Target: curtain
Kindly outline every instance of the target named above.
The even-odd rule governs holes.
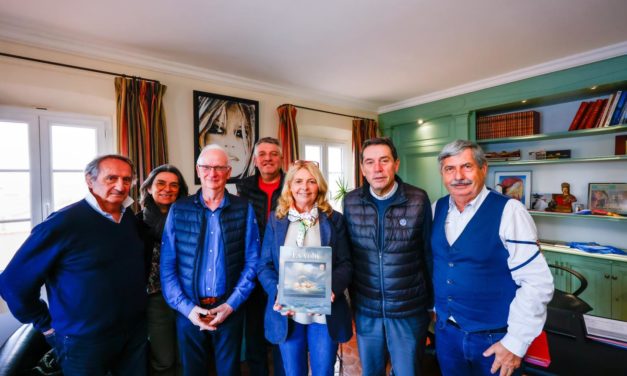
[[[370,119],[354,119],[353,122],[352,145],[354,154],[354,180],[356,188],[363,185],[363,176],[360,170],[360,156],[362,149],[362,145],[365,140],[376,137],[378,132],[377,121]]]
[[[291,163],[299,158],[297,125],[296,122],[296,116],[297,110],[295,106],[289,104],[285,104],[278,107],[277,109],[279,117],[279,131],[278,137],[282,146],[283,162],[283,170],[287,171]]]
[[[165,112],[163,106],[163,97],[168,87],[157,82],[131,78],[115,77],[115,84],[117,107],[117,128],[118,152],[132,160],[135,165],[135,173],[137,177],[137,182],[130,193],[136,202],[135,207],[137,211],[138,193],[139,187],[153,168],[168,162]]]

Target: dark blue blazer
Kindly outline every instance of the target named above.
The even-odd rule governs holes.
[[[336,297],[332,305],[332,315],[326,315],[327,327],[331,338],[337,342],[347,342],[352,336],[351,314],[344,293],[352,279],[352,268],[349,242],[347,237],[345,220],[339,212],[334,211],[330,217],[324,213],[320,214],[319,221],[321,240],[321,245],[332,247],[333,260],[332,267],[332,290]],[[293,321],[273,310],[273,306],[276,300],[277,293],[279,262],[279,251],[285,240],[289,223],[288,218],[277,219],[274,210],[270,216],[265,232],[262,249],[261,257],[257,266],[258,278],[268,295],[265,317],[265,336],[269,342],[276,344],[284,342],[288,334],[288,325],[292,325]]]

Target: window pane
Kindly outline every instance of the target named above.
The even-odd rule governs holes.
[[[58,210],[85,197],[87,190],[84,178],[84,172],[53,172],[53,189],[54,205],[53,210]]]
[[[15,253],[25,240],[30,232],[31,225],[30,220],[29,221],[6,223],[0,223],[0,270],[4,269]]]
[[[96,129],[92,128],[86,128],[58,125],[51,126],[51,138],[52,170],[83,170],[87,163],[95,157],[97,152],[97,136]]]
[[[28,131],[28,124],[24,123],[10,122],[4,122],[0,121],[0,169],[16,169],[29,170],[29,154]]]
[[[328,146],[328,165],[329,163],[328,169],[329,173],[336,172],[342,172],[343,161],[342,158],[342,149],[339,147]]]
[[[30,186],[30,172],[0,172],[0,220],[10,220],[21,219],[30,221],[31,217]]]
[[[321,168],[322,168],[322,151],[320,146],[312,145],[305,145],[305,160],[315,161],[319,163]]]

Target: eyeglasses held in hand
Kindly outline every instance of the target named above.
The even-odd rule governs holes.
[[[312,164],[319,168],[319,162],[310,160],[297,160],[293,162],[292,165],[297,166],[304,166],[302,165]]]
[[[232,167],[230,166],[223,166],[219,165],[215,166],[207,165],[202,165],[198,164],[197,167],[203,171],[208,172],[212,170],[213,170],[219,173],[223,173],[227,171]]]

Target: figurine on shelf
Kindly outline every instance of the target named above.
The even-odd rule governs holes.
[[[572,204],[577,201],[576,197],[570,194],[570,184],[566,182],[561,184],[562,194],[553,194],[553,201],[555,202],[555,206],[550,205],[547,211],[551,211],[565,213],[573,213]]]

